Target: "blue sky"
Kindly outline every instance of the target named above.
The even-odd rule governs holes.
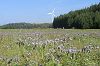
[[[93,4],[98,3],[100,2],[100,0],[0,0],[0,25],[6,24],[9,23],[22,22],[37,23],[41,23],[52,22],[52,20],[51,15],[48,15],[49,12],[53,12],[52,11],[55,7],[55,15],[58,16],[61,14],[63,14],[67,13],[72,10],[75,10],[87,7]]]

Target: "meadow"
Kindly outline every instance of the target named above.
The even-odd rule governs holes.
[[[0,66],[100,66],[100,29],[66,29],[0,29]]]

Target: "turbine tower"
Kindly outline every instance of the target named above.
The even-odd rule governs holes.
[[[55,16],[54,12],[55,14],[55,7],[52,12],[48,13],[48,15],[51,15],[52,21],[52,23]]]

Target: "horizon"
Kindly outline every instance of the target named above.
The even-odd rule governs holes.
[[[14,0],[7,1],[3,0],[0,2],[0,10],[1,8],[0,13],[0,25],[2,25],[10,23],[19,23],[21,22],[30,23],[34,24],[32,23],[52,23],[52,18],[51,16],[53,15],[48,15],[49,12],[50,14],[53,10],[54,9],[55,9],[55,13],[54,11],[55,16],[59,16],[59,15],[67,13],[71,11],[82,9],[86,7],[88,7],[94,4],[100,3],[99,2],[99,0],[94,0],[96,1],[90,0],[80,0],[82,1],[78,0],[77,1],[73,0],[66,0],[68,1],[62,0],[52,0],[48,1],[50,0],[46,1],[48,0],[41,1],[41,0],[34,1],[30,0],[28,1],[20,0],[22,1],[18,0],[12,1]]]

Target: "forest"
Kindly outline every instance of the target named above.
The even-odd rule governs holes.
[[[11,23],[0,26],[0,29],[27,29],[40,28],[51,28],[52,27],[52,23],[47,23],[35,24],[34,22],[34,24],[22,22],[20,23]]]
[[[54,28],[63,28],[68,29],[72,28],[79,29],[100,29],[100,3],[98,4],[96,4],[89,7],[87,7],[83,9],[72,11],[69,12],[69,13],[62,15],[59,16],[54,18],[53,25]]]

